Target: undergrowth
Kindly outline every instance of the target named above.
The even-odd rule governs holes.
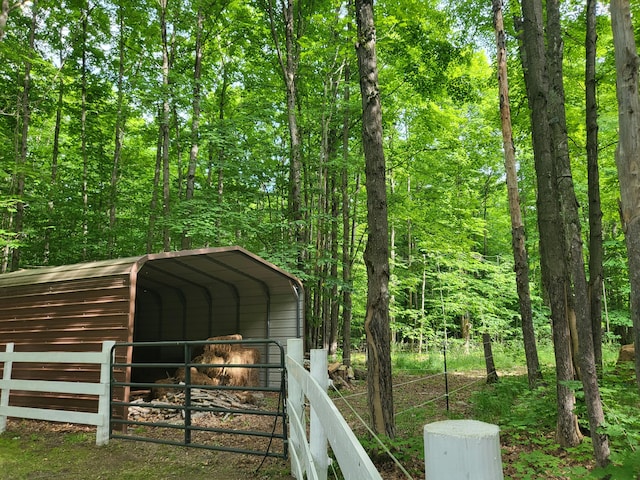
[[[640,478],[640,421],[638,417],[640,402],[631,364],[623,364],[607,371],[599,384],[605,412],[604,431],[608,434],[611,449],[610,466],[589,471],[584,465],[592,466],[593,455],[591,443],[588,437],[588,424],[581,386],[579,382],[572,382],[577,398],[576,412],[582,429],[587,435],[584,442],[576,448],[562,449],[555,440],[556,404],[555,379],[551,370],[544,371],[545,382],[534,389],[529,389],[526,376],[501,377],[497,384],[488,385],[473,395],[472,402],[476,419],[500,425],[502,442],[520,453],[510,460],[515,479],[544,478],[541,473],[546,471],[549,478],[562,472],[562,478],[589,478],[625,480],[635,480]]]

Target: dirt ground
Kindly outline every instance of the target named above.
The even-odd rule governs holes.
[[[7,432],[0,436],[0,480],[64,479],[153,480],[188,478],[192,480],[240,480],[250,479],[291,480],[289,461],[285,459],[181,447],[112,438],[107,446],[95,447],[95,428],[54,423],[9,419]],[[365,381],[360,380],[338,391],[329,390],[334,402],[364,446],[385,480],[424,479],[423,429],[425,424],[451,418],[472,418],[471,395],[485,384],[484,372],[460,374],[449,374],[447,379],[449,395],[445,396],[445,380],[443,375],[395,374],[394,379],[394,403],[396,414],[396,440],[386,442],[393,458],[373,440],[364,423],[368,419]],[[267,416],[239,415],[214,416],[207,414],[194,419],[194,425],[208,428],[282,433],[282,422]],[[193,432],[193,442],[209,443],[242,450],[283,452],[282,439],[270,443],[267,437],[206,432]],[[524,476],[514,468],[520,454],[535,454],[536,444],[516,441],[501,431],[503,468],[506,478],[530,478],[566,480],[560,473],[529,472]],[[181,440],[182,430],[157,430],[146,427],[134,427],[130,433],[135,436],[144,436],[161,440]],[[2,451],[15,442],[21,452],[14,464],[8,464]],[[561,465],[576,462],[559,449],[556,456]],[[262,405],[272,411],[278,399],[264,398]],[[182,422],[167,413],[164,422]],[[593,466],[588,458],[583,458],[581,466],[588,468]],[[337,478],[330,469],[328,478]]]
[[[196,449],[118,439],[112,439],[106,447],[95,447],[95,429],[72,425],[9,419],[5,436],[24,442],[24,448],[35,448],[39,457],[49,459],[48,451],[64,464],[57,473],[50,459],[20,476],[13,476],[0,467],[0,480],[17,480],[21,478],[72,479],[91,468],[92,475],[76,478],[152,478],[156,480],[165,478],[216,479],[260,479],[289,480],[289,461],[277,458],[264,458],[260,456]],[[407,472],[416,480],[424,478],[424,466],[420,436],[425,423],[448,418],[443,376],[400,375],[395,379],[394,396],[399,438],[418,437],[405,445],[401,439],[392,446],[392,452]],[[367,431],[361,419],[367,419],[366,386],[365,381],[355,381],[351,387],[331,392],[334,401],[358,437],[368,437]],[[282,431],[282,425],[271,418],[239,415],[225,417],[204,415],[195,421],[198,425],[213,428],[265,431]],[[483,375],[449,375],[449,414],[461,418],[466,416],[470,407],[468,396],[484,382]],[[268,440],[254,437],[199,432],[194,434],[194,442],[206,443],[213,440],[217,444],[240,449],[282,451],[282,443],[269,446]],[[372,441],[365,445],[385,480],[408,478],[393,460]],[[179,439],[182,431],[157,431],[147,428],[136,428],[132,434],[166,440]],[[154,474],[148,477],[138,471],[140,464],[146,465]],[[83,454],[90,465],[101,465],[99,470],[82,463]],[[63,461],[64,455],[72,455],[71,459]],[[63,448],[65,444],[69,446],[69,453]]]

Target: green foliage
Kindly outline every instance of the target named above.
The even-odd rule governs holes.
[[[635,479],[640,471],[637,453],[640,442],[637,413],[640,401],[633,377],[633,365],[623,364],[606,370],[600,388],[605,414],[606,423],[603,427],[609,438],[612,453],[610,466],[590,472],[583,467],[572,467],[571,463],[586,463],[592,456],[591,445],[587,438],[580,446],[563,452],[553,439],[556,417],[556,403],[552,371],[545,371],[544,376],[548,382],[532,390],[528,388],[526,377],[502,375],[498,383],[486,386],[473,397],[474,415],[478,419],[500,425],[503,444],[511,445],[532,446],[533,450],[526,447],[511,465],[517,473],[517,478],[539,478],[542,472],[564,472],[572,478],[602,478],[605,474],[613,478],[624,478]],[[580,382],[570,382],[578,400],[576,412],[583,427],[588,428]],[[541,360],[543,364],[547,363],[543,354]]]

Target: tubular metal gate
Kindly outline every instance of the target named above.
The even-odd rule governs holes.
[[[280,458],[287,458],[287,436],[285,362],[284,348],[274,340],[226,340],[222,341],[145,342],[117,343],[111,356],[111,438],[150,442]],[[195,357],[206,348],[228,348],[235,345],[244,351],[251,350],[260,352],[261,363],[223,363],[222,359],[207,363]],[[247,376],[254,379],[251,385],[242,385],[232,379]],[[218,380],[207,375],[201,371],[213,371],[219,374]],[[126,371],[130,372],[130,381],[122,381]],[[230,356],[229,360],[239,362],[238,357]],[[128,401],[124,401],[125,392],[129,392]]]

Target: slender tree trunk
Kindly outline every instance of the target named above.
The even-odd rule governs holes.
[[[523,26],[522,59],[531,118],[532,134],[537,185],[537,216],[540,239],[541,268],[543,281],[550,302],[557,380],[557,441],[564,447],[579,445],[581,438],[574,412],[575,396],[567,382],[574,380],[574,370],[572,361],[566,299],[570,291],[566,269],[563,243],[557,240],[565,238],[562,226],[553,157],[549,140],[551,136],[548,115],[548,107],[549,85],[548,81],[543,28],[543,14],[540,0],[522,0]]]
[[[201,79],[202,61],[203,41],[202,39],[204,16],[201,6],[197,11],[196,30],[195,59],[194,68],[194,78],[192,108],[191,145],[186,184],[186,201],[188,202],[194,198],[195,178],[199,145],[199,132],[201,93]],[[183,232],[181,242],[181,248],[186,249],[191,248],[191,237],[188,232]]]
[[[509,207],[512,229],[512,244],[514,259],[514,263],[525,354],[527,367],[529,388],[533,388],[542,379],[537,350],[530,295],[528,258],[525,231],[520,208],[520,201],[516,168],[515,148],[513,142],[506,57],[506,47],[501,0],[493,0],[494,26],[496,33],[499,93],[504,154]]]
[[[162,148],[163,142],[162,125],[159,123],[156,151],[156,158],[152,191],[152,196],[149,211],[149,222],[147,234],[146,253],[153,253],[154,249],[155,227],[158,215],[158,203],[160,184],[160,178],[162,167]],[[160,120],[162,111],[159,107],[158,117]]]
[[[29,50],[25,58],[22,95],[21,104],[21,124],[19,150],[17,157],[15,177],[16,188],[15,193],[17,198],[15,215],[14,216],[14,227],[18,240],[23,236],[24,222],[25,204],[23,199],[25,191],[25,172],[27,160],[28,148],[28,140],[31,112],[30,96],[31,86],[31,71],[32,65],[30,57],[34,51],[37,22],[38,5],[36,0],[31,5],[32,15],[29,34]],[[16,271],[20,268],[21,251],[19,245],[12,250],[11,267],[11,271]]]
[[[169,164],[169,123],[171,111],[169,81],[169,45],[167,37],[167,6],[168,0],[160,0],[160,30],[162,38],[162,116],[160,120],[160,127],[162,138],[162,214],[164,218],[164,225],[162,229],[162,250],[168,252],[171,248],[171,238],[169,234],[169,227],[167,224],[171,210],[169,184],[170,179]]]
[[[349,146],[350,130],[349,126],[350,118],[349,112],[350,88],[350,67],[348,59],[345,63],[344,76],[345,81],[343,94],[344,112],[342,122],[342,164],[341,181],[342,203],[342,279],[343,283],[342,304],[343,362],[347,367],[351,367],[351,333],[352,303],[351,288],[352,284],[351,269],[352,260],[351,251],[353,243],[353,237],[350,220],[351,208],[351,198],[349,194]]]
[[[287,114],[290,142],[289,175],[289,207],[290,217],[293,223],[293,232],[295,241],[298,248],[298,266],[302,268],[303,260],[302,244],[303,240],[303,230],[300,224],[302,220],[302,171],[301,138],[298,125],[297,110],[297,91],[296,78],[298,70],[299,56],[299,49],[297,43],[295,23],[295,11],[297,6],[295,0],[282,0],[282,19],[284,23],[285,48],[283,53],[276,27],[275,11],[273,0],[269,0],[268,11],[272,35],[275,45],[285,85]]]
[[[602,216],[599,181],[598,153],[598,129],[596,87],[596,45],[597,41],[596,18],[597,0],[587,0],[586,13],[586,38],[585,42],[586,50],[585,75],[586,97],[586,134],[588,177],[589,227],[589,292],[595,363],[598,370],[602,369],[602,303],[603,281],[603,255]]]
[[[620,187],[620,212],[626,243],[630,284],[630,311],[634,329],[634,342],[636,350],[635,360],[636,380],[640,389],[640,326],[640,182],[637,175],[640,170],[640,100],[638,94],[638,69],[640,62],[637,52],[633,26],[631,20],[629,0],[612,0],[610,6],[616,63],[619,131],[619,141],[616,151],[616,162]]]
[[[88,232],[88,217],[89,213],[88,188],[88,166],[87,137],[87,54],[87,44],[89,7],[87,4],[82,21],[82,56],[81,89],[81,152],[83,169],[82,172],[82,200],[83,204],[82,215],[82,235],[83,241],[82,256],[83,260],[87,260]]]
[[[334,356],[337,352],[338,346],[339,316],[338,276],[338,264],[340,260],[338,251],[339,237],[338,229],[340,200],[338,190],[338,172],[336,167],[330,168],[331,218],[331,265],[330,267],[331,289],[329,296],[330,302],[330,326],[329,353]],[[335,145],[330,148],[332,155],[332,159],[337,154]],[[335,139],[337,132],[331,131],[331,138]],[[336,141],[332,140],[332,145]],[[331,163],[335,166],[335,161]]]
[[[118,12],[119,34],[118,40],[119,56],[118,64],[117,95],[117,108],[114,141],[114,149],[110,187],[109,212],[109,224],[108,247],[109,257],[115,256],[116,234],[115,230],[116,226],[117,196],[117,184],[119,176],[119,168],[124,137],[124,125],[125,121],[123,109],[124,99],[124,69],[125,39],[124,8],[121,2],[118,6]]]
[[[54,129],[54,137],[52,151],[51,175],[50,180],[51,181],[48,205],[49,224],[45,231],[45,242],[43,264],[49,264],[51,247],[51,237],[53,222],[53,216],[55,209],[55,198],[57,187],[57,176],[59,153],[60,136],[62,120],[62,113],[64,93],[64,80],[62,72],[63,57],[61,49],[59,58],[61,67],[58,91],[58,98],[56,110],[56,119]]]
[[[364,255],[364,260],[367,268],[368,288],[366,314],[364,324],[367,348],[367,380],[369,410],[374,431],[379,434],[385,434],[391,438],[395,437],[395,433],[391,365],[389,313],[389,240],[386,191],[386,167],[383,149],[381,104],[378,86],[378,74],[376,50],[376,35],[372,0],[356,0],[356,21],[358,29],[356,48],[358,60],[363,113],[363,127],[362,132],[365,161],[367,196],[368,239]]]

